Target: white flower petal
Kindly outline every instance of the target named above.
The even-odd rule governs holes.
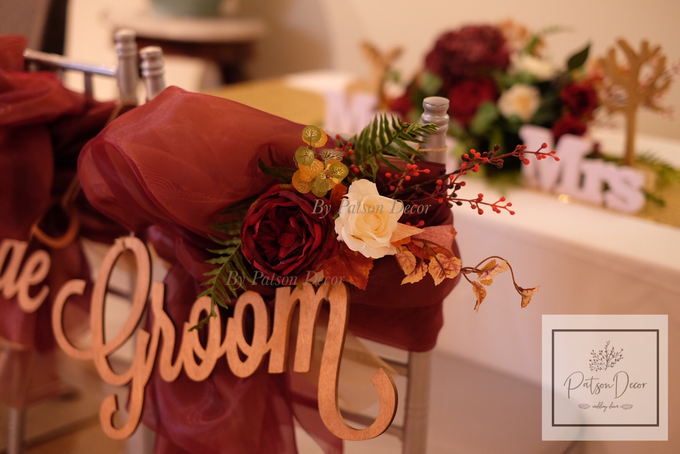
[[[540,104],[540,91],[534,86],[523,84],[515,84],[508,90],[502,94],[498,101],[498,107],[500,112],[507,118],[516,115],[521,118],[523,122],[528,122],[537,110]]]
[[[397,227],[398,221],[402,214],[400,210],[394,210],[394,200],[379,195],[375,184],[367,180],[356,180],[349,188],[348,192],[340,208],[338,217],[335,222],[335,230],[338,235],[338,240],[344,242],[351,250],[362,253],[365,257],[380,258],[386,255],[396,255],[396,249],[390,242],[392,234]]]
[[[377,186],[372,182],[368,180],[364,179],[356,180],[350,185],[348,191],[348,195],[356,197],[360,200],[368,196],[373,195],[378,195]]]
[[[525,72],[534,76],[539,81],[544,81],[552,79],[555,75],[558,69],[550,61],[527,54],[522,54],[512,57],[512,68],[514,73]]]

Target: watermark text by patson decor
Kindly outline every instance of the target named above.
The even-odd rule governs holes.
[[[542,416],[543,440],[668,440],[668,315],[543,315],[542,336],[542,372],[543,385]]]
[[[405,215],[418,215],[427,214],[430,206],[426,204],[421,204],[405,203],[399,200],[393,199],[387,204],[373,204],[358,202],[351,202],[346,198],[341,200],[339,208],[339,213],[346,212],[349,214],[397,214],[401,213]],[[320,199],[317,199],[313,208],[312,214],[318,214],[322,218],[330,214],[331,206]]]
[[[301,276],[292,276],[264,275],[261,271],[257,270],[253,273],[252,280],[253,284],[265,286],[295,286],[309,284],[313,284],[318,286],[327,283],[331,285],[336,285],[342,282],[346,276],[323,276],[323,274],[313,271],[309,271]],[[245,289],[245,284],[249,282],[242,274],[231,270],[226,277],[225,284],[239,286]]]

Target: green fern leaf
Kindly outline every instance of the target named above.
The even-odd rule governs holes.
[[[241,251],[242,244],[239,236],[243,221],[242,215],[241,218],[231,221],[210,226],[216,231],[233,237],[227,239],[223,239],[208,235],[217,244],[225,247],[206,250],[218,256],[208,259],[206,263],[218,266],[203,274],[210,278],[200,285],[206,288],[198,297],[210,297],[210,313],[190,329],[202,329],[212,317],[216,317],[216,306],[227,308],[229,303],[238,296],[241,291],[246,289],[245,282],[254,283],[254,279],[246,267]],[[252,201],[241,203],[240,211],[252,205]],[[233,214],[233,212],[227,213],[222,214]]]
[[[354,151],[355,163],[361,170],[364,175],[375,180],[377,174],[379,161],[396,171],[402,170],[393,164],[389,164],[385,155],[394,156],[409,164],[413,163],[412,157],[420,154],[415,145],[424,143],[424,139],[430,134],[437,130],[437,125],[431,124],[425,124],[407,123],[393,116],[389,117],[385,114],[380,114],[351,141],[355,143]]]
[[[238,215],[240,220],[247,212],[253,203],[257,201],[258,196],[253,196],[248,198],[247,198],[233,204],[221,212],[221,214],[226,215]],[[239,220],[234,222],[240,222]]]
[[[646,152],[644,153],[640,153],[636,158],[637,162],[646,166],[656,174],[657,180],[660,187],[664,187],[676,182],[680,181],[680,171],[675,168],[656,155],[650,152]]]

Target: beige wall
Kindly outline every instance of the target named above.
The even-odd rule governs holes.
[[[112,27],[107,16],[113,13],[123,14],[146,10],[150,7],[149,0],[69,0],[66,48],[66,55],[83,61],[113,64],[117,63],[112,41]],[[170,85],[176,85],[189,90],[196,90],[205,66],[198,60],[182,58],[167,58],[166,63],[166,82]],[[109,99],[116,96],[116,85],[112,79],[96,77],[94,82],[95,96],[100,99]],[[77,74],[67,74],[66,83],[73,88],[82,90],[82,78]]]
[[[555,25],[567,26],[571,31],[554,35],[549,39],[549,49],[556,63],[562,62],[567,55],[591,40],[594,54],[601,54],[619,37],[625,37],[635,44],[644,38],[662,45],[671,61],[680,62],[680,33],[677,22],[680,17],[680,0],[572,0],[568,1],[534,0],[487,0],[465,1],[430,0],[241,0],[244,13],[261,16],[269,23],[269,34],[260,44],[257,56],[249,69],[253,77],[266,77],[315,68],[331,68],[365,73],[367,69],[358,50],[358,44],[363,40],[368,40],[385,49],[401,45],[406,50],[398,66],[407,77],[418,68],[437,35],[446,30],[470,23],[494,22],[509,18],[523,23],[536,30]],[[71,23],[67,51],[74,57],[92,59],[113,59],[108,29],[103,15],[105,11],[132,11],[149,6],[146,0],[71,0]],[[640,117],[640,131],[680,139],[680,120],[643,112]],[[192,89],[200,67],[174,62],[168,73],[171,81]],[[676,83],[664,102],[680,110],[680,84]]]

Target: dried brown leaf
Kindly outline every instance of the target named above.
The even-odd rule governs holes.
[[[481,304],[485,298],[487,294],[485,287],[480,283],[476,281],[472,281],[473,291],[477,299],[474,309],[477,312]]]
[[[424,260],[421,260],[420,262],[411,273],[402,280],[401,284],[411,283],[415,283],[421,281],[426,274],[427,274],[428,268]]]
[[[407,276],[413,272],[416,266],[417,260],[413,253],[406,249],[398,248],[395,257],[401,268]]]
[[[455,257],[448,257],[443,254],[439,253],[429,261],[429,273],[433,278],[435,285],[439,285],[444,279],[448,278],[453,279],[460,273],[461,267],[461,262],[459,258]]]
[[[372,258],[367,258],[362,254],[353,252],[342,243],[338,252],[330,258],[323,264],[323,273],[327,278],[338,277],[344,281],[350,283],[360,289],[365,290],[368,283],[369,274],[372,269],[374,264]]]
[[[495,260],[491,260],[482,268],[480,272],[477,272],[480,282],[488,286],[492,284],[494,277],[501,273],[509,270],[509,264],[504,260],[497,264]]]
[[[445,248],[450,248],[456,235],[456,230],[450,225],[443,225],[441,226],[437,226],[425,227],[420,234],[413,236],[412,240],[424,240],[436,244]]]
[[[402,245],[406,244],[410,242],[412,236],[417,235],[423,232],[422,229],[400,223],[398,223],[397,226],[390,239],[390,241],[394,246],[398,247]]]
[[[538,292],[539,286],[536,287],[530,288],[520,288],[520,293],[522,297],[521,306],[523,308],[527,307],[531,301],[532,296]]]

